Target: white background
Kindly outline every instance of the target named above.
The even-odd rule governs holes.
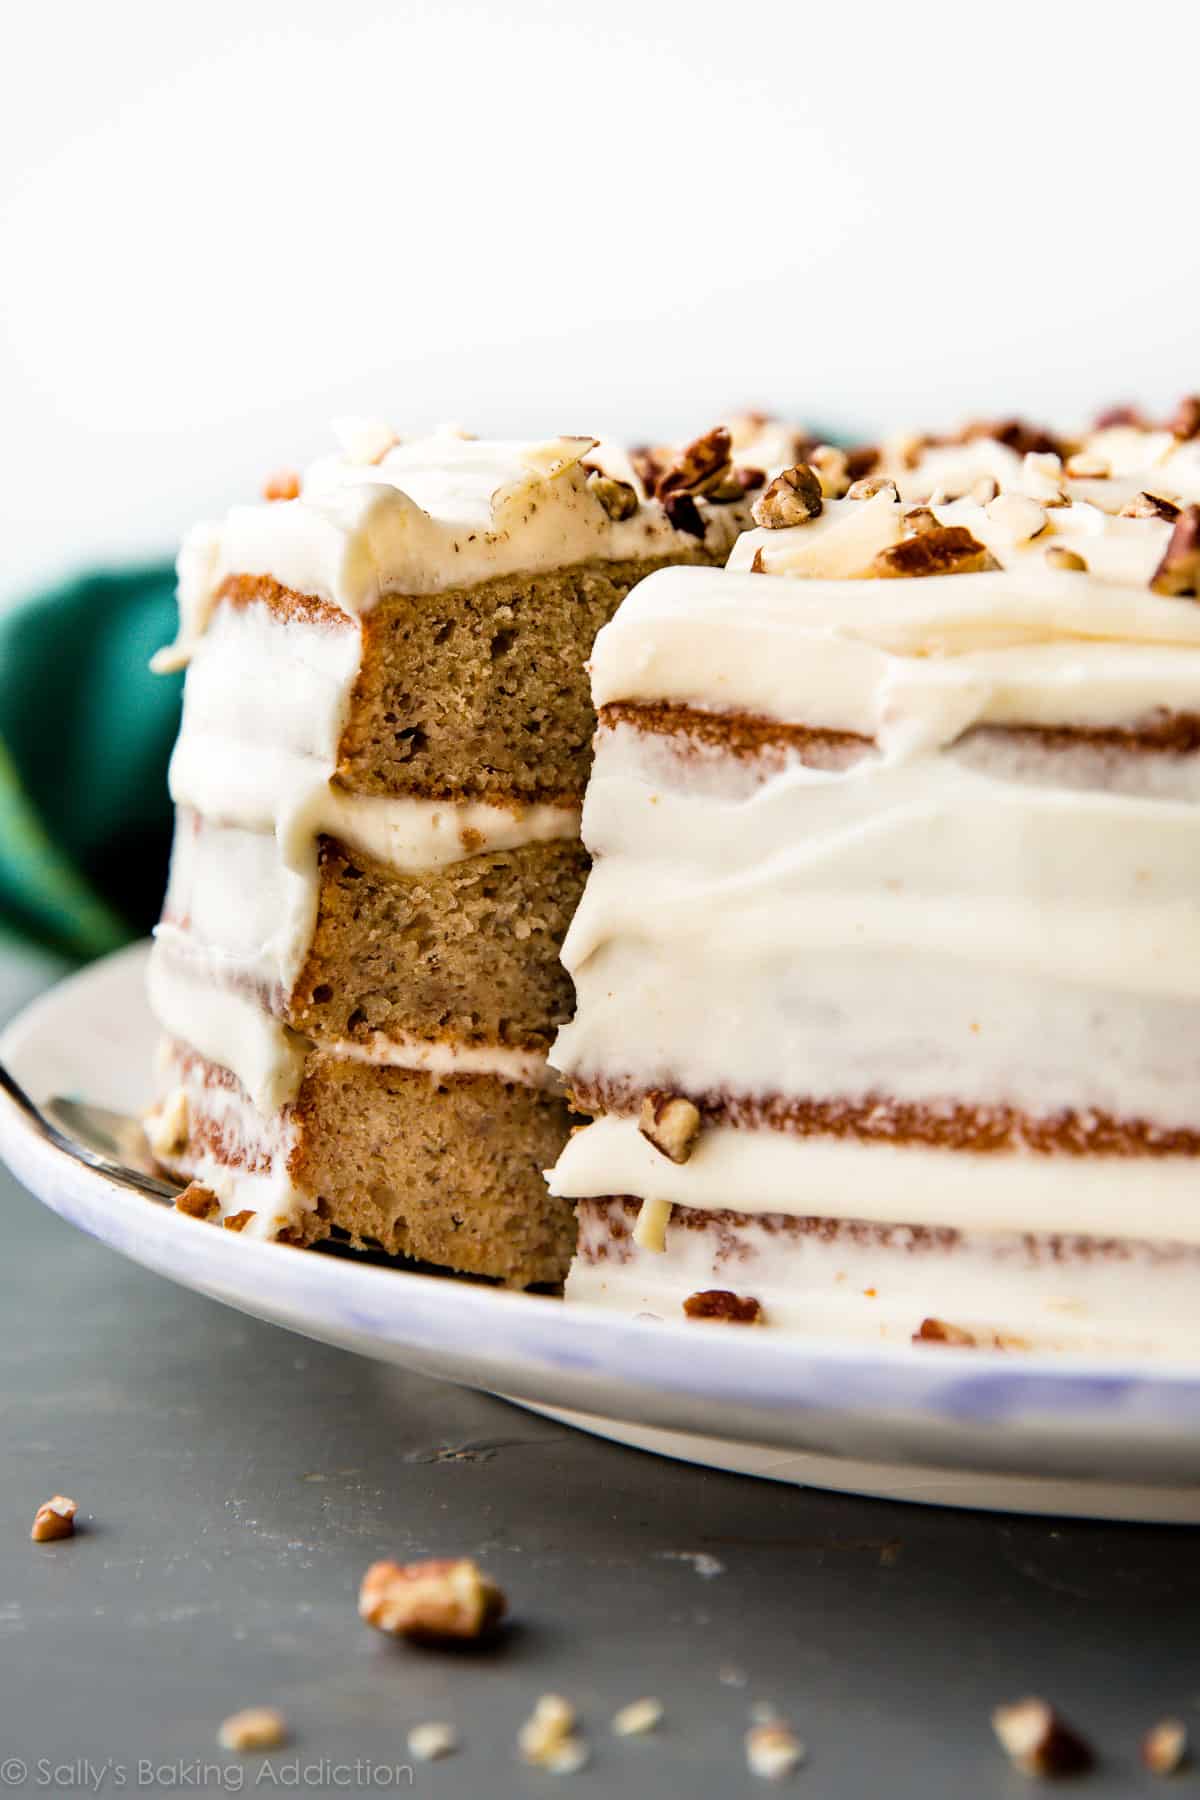
[[[1068,419],[1125,396],[1161,405],[1199,383],[1196,174],[1200,8],[987,0],[928,5],[536,0],[369,4],[354,0],[94,0],[7,13],[0,108],[0,481],[4,589],[89,557],[167,548],[190,519],[256,489],[265,471],[323,449],[331,415],[381,413],[403,431],[450,418],[484,431],[607,431],[633,438],[702,428],[733,407],[755,402],[849,429],[951,421],[969,412],[1022,409]]]

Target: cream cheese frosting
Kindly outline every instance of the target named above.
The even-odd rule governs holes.
[[[514,572],[533,573],[589,560],[647,559],[696,546],[696,535],[675,528],[665,507],[646,495],[624,451],[587,437],[554,439],[546,443],[477,439],[446,432],[405,442],[359,427],[341,454],[319,458],[304,474],[296,498],[233,507],[220,523],[198,526],[186,540],[179,559],[180,634],[177,644],[158,661],[161,668],[182,666],[207,628],[219,590],[230,575],[260,575],[354,616],[368,612],[384,592],[438,593]],[[730,548],[743,522],[738,509],[699,497],[696,502],[705,542],[716,555]],[[599,498],[591,471],[605,471],[633,486],[637,503],[628,517],[613,519]]]
[[[645,580],[598,639],[591,666],[601,728],[582,829],[596,860],[563,953],[579,1002],[550,1055],[571,1087],[615,1106],[573,1137],[550,1176],[552,1191],[600,1207],[615,1194],[723,1218],[711,1233],[667,1226],[660,1251],[627,1238],[576,1264],[567,1294],[640,1309],[709,1285],[770,1294],[775,1323],[797,1320],[762,1241],[753,1273],[715,1266],[737,1222],[771,1215],[955,1229],[977,1243],[978,1311],[998,1325],[1023,1314],[1010,1269],[988,1249],[1017,1233],[1200,1245],[1194,1203],[1200,1166],[1185,1140],[1200,1129],[1200,921],[1194,895],[1200,856],[1200,604],[1150,589],[1173,532],[1170,519],[1131,515],[1067,494],[1044,457],[1015,458],[1008,492],[931,501],[932,526],[965,527],[995,565],[978,573],[876,580],[877,559],[910,533],[909,503],[885,487],[871,498],[831,500],[806,524],[745,534],[724,570],[669,569]],[[1074,1126],[1074,1149],[1033,1149],[1021,1135],[987,1151],[903,1136],[895,1109],[908,1106],[932,1123],[960,1112]],[[691,1156],[677,1164],[641,1135],[635,1109],[643,1093],[682,1094],[711,1111]],[[871,1128],[781,1128],[790,1100],[873,1120]],[[841,759],[823,766],[805,750],[804,732],[836,734]],[[1137,1124],[1119,1155],[1099,1128],[1102,1121]],[[845,1317],[828,1294],[813,1301],[816,1318]],[[1070,550],[1082,567],[1055,567],[1048,548]],[[736,716],[762,730],[721,737]],[[1050,505],[1033,495],[1055,475]]]

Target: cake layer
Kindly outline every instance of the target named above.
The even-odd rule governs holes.
[[[503,576],[476,587],[429,595],[386,595],[363,622],[363,658],[341,744],[338,778],[347,789],[374,794],[410,793],[439,799],[486,798],[577,805],[586,785],[595,721],[585,663],[593,641],[637,581],[663,564],[655,560],[619,562],[593,561],[537,574]],[[700,543],[671,560],[711,562]]]
[[[1034,1121],[1106,1115],[1126,1134],[1200,1129],[1200,929],[1193,898],[1200,839],[1200,754],[1173,750],[1169,717],[1128,742],[984,727],[928,760],[864,746],[814,769],[812,745],[746,750],[743,721],[709,713],[702,739],[689,730],[696,713],[672,708],[675,734],[639,729],[637,708],[601,728],[584,832],[598,859],[563,950],[579,996],[577,1017],[562,1031],[552,1056],[578,1094],[611,1084],[678,1091],[714,1105],[723,1097],[867,1107],[875,1103],[1017,1112]]]
[[[1186,1355],[1195,1349],[1195,1289],[1200,1276],[1200,1249],[1171,1242],[1012,1230],[991,1235],[854,1219],[672,1210],[663,1252],[640,1248],[632,1236],[640,1201],[612,1197],[582,1202],[579,1208],[579,1250],[567,1282],[567,1298],[632,1314],[682,1320],[689,1296],[714,1293],[757,1302],[761,1324],[808,1333],[921,1343],[923,1353],[937,1355],[939,1343],[975,1344],[987,1348]]]
[[[322,840],[318,913],[311,950],[285,1011],[289,1024],[313,1038],[367,1043],[376,1033],[545,1050],[556,1028],[571,1015],[571,982],[559,959],[559,947],[583,889],[588,859],[579,842],[563,842],[472,856],[422,875],[397,875],[375,861],[327,839]]]
[[[635,1117],[606,1114],[572,1136],[550,1178],[551,1191],[571,1199],[592,1199],[617,1192],[705,1212],[773,1213],[851,1219],[869,1216],[889,1224],[919,1222],[961,1230],[1072,1233],[1112,1238],[1128,1233],[1132,1204],[1141,1230],[1181,1243],[1200,1244],[1198,1160],[1186,1150],[1120,1154],[1036,1153],[1026,1149],[973,1151],[932,1143],[713,1125],[702,1131],[694,1152],[682,1165],[667,1158],[641,1134]]]
[[[161,1117],[183,1120],[176,1147],[157,1150],[164,1165],[212,1190],[219,1205],[213,1216],[253,1235],[309,1245],[333,1234],[352,1243],[498,1277],[514,1285],[559,1281],[566,1269],[575,1231],[569,1206],[548,1196],[540,1169],[557,1155],[569,1129],[569,1115],[560,1097],[485,1072],[439,1073],[312,1051],[306,1057],[294,1100],[282,1109],[261,1112],[230,1074],[177,1044],[170,1049],[161,1074]]]

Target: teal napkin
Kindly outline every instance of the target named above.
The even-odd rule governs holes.
[[[145,932],[158,916],[172,827],[165,772],[178,726],[182,678],[150,675],[149,656],[175,635],[175,570],[164,562],[131,570],[91,573],[15,604],[0,616],[0,938],[42,946],[79,960],[101,954]]]

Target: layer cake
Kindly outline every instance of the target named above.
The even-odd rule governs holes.
[[[1020,450],[1005,487],[943,497],[945,469],[917,504],[884,474],[841,489],[804,464],[771,482],[726,570],[667,569],[642,582],[598,640],[591,668],[600,729],[583,830],[595,863],[564,949],[578,1004],[551,1055],[591,1123],[574,1134],[550,1178],[554,1193],[578,1202],[580,1242],[566,1297],[667,1318],[688,1316],[934,1344],[1195,1351],[1200,1231],[1200,507],[1183,502],[1195,477],[1195,440],[1119,424],[1083,464],[1040,446]]]
[[[561,1279],[574,1238],[570,1207],[547,1194],[542,1175],[565,1141],[569,1114],[545,1049],[570,1010],[570,987],[557,955],[587,869],[577,829],[594,724],[583,667],[594,637],[638,578],[667,564],[721,562],[748,519],[748,495],[762,478],[733,468],[727,432],[710,433],[642,478],[623,452],[585,437],[530,443],[479,441],[453,431],[403,443],[386,427],[358,421],[343,428],[343,449],[188,538],[179,560],[180,637],[161,666],[188,665],[182,729],[170,772],[177,824],[169,890],[151,961],[150,999],[164,1033],[152,1143],[164,1164],[193,1182],[183,1207],[251,1235],[308,1245],[327,1236],[521,1284]]]

